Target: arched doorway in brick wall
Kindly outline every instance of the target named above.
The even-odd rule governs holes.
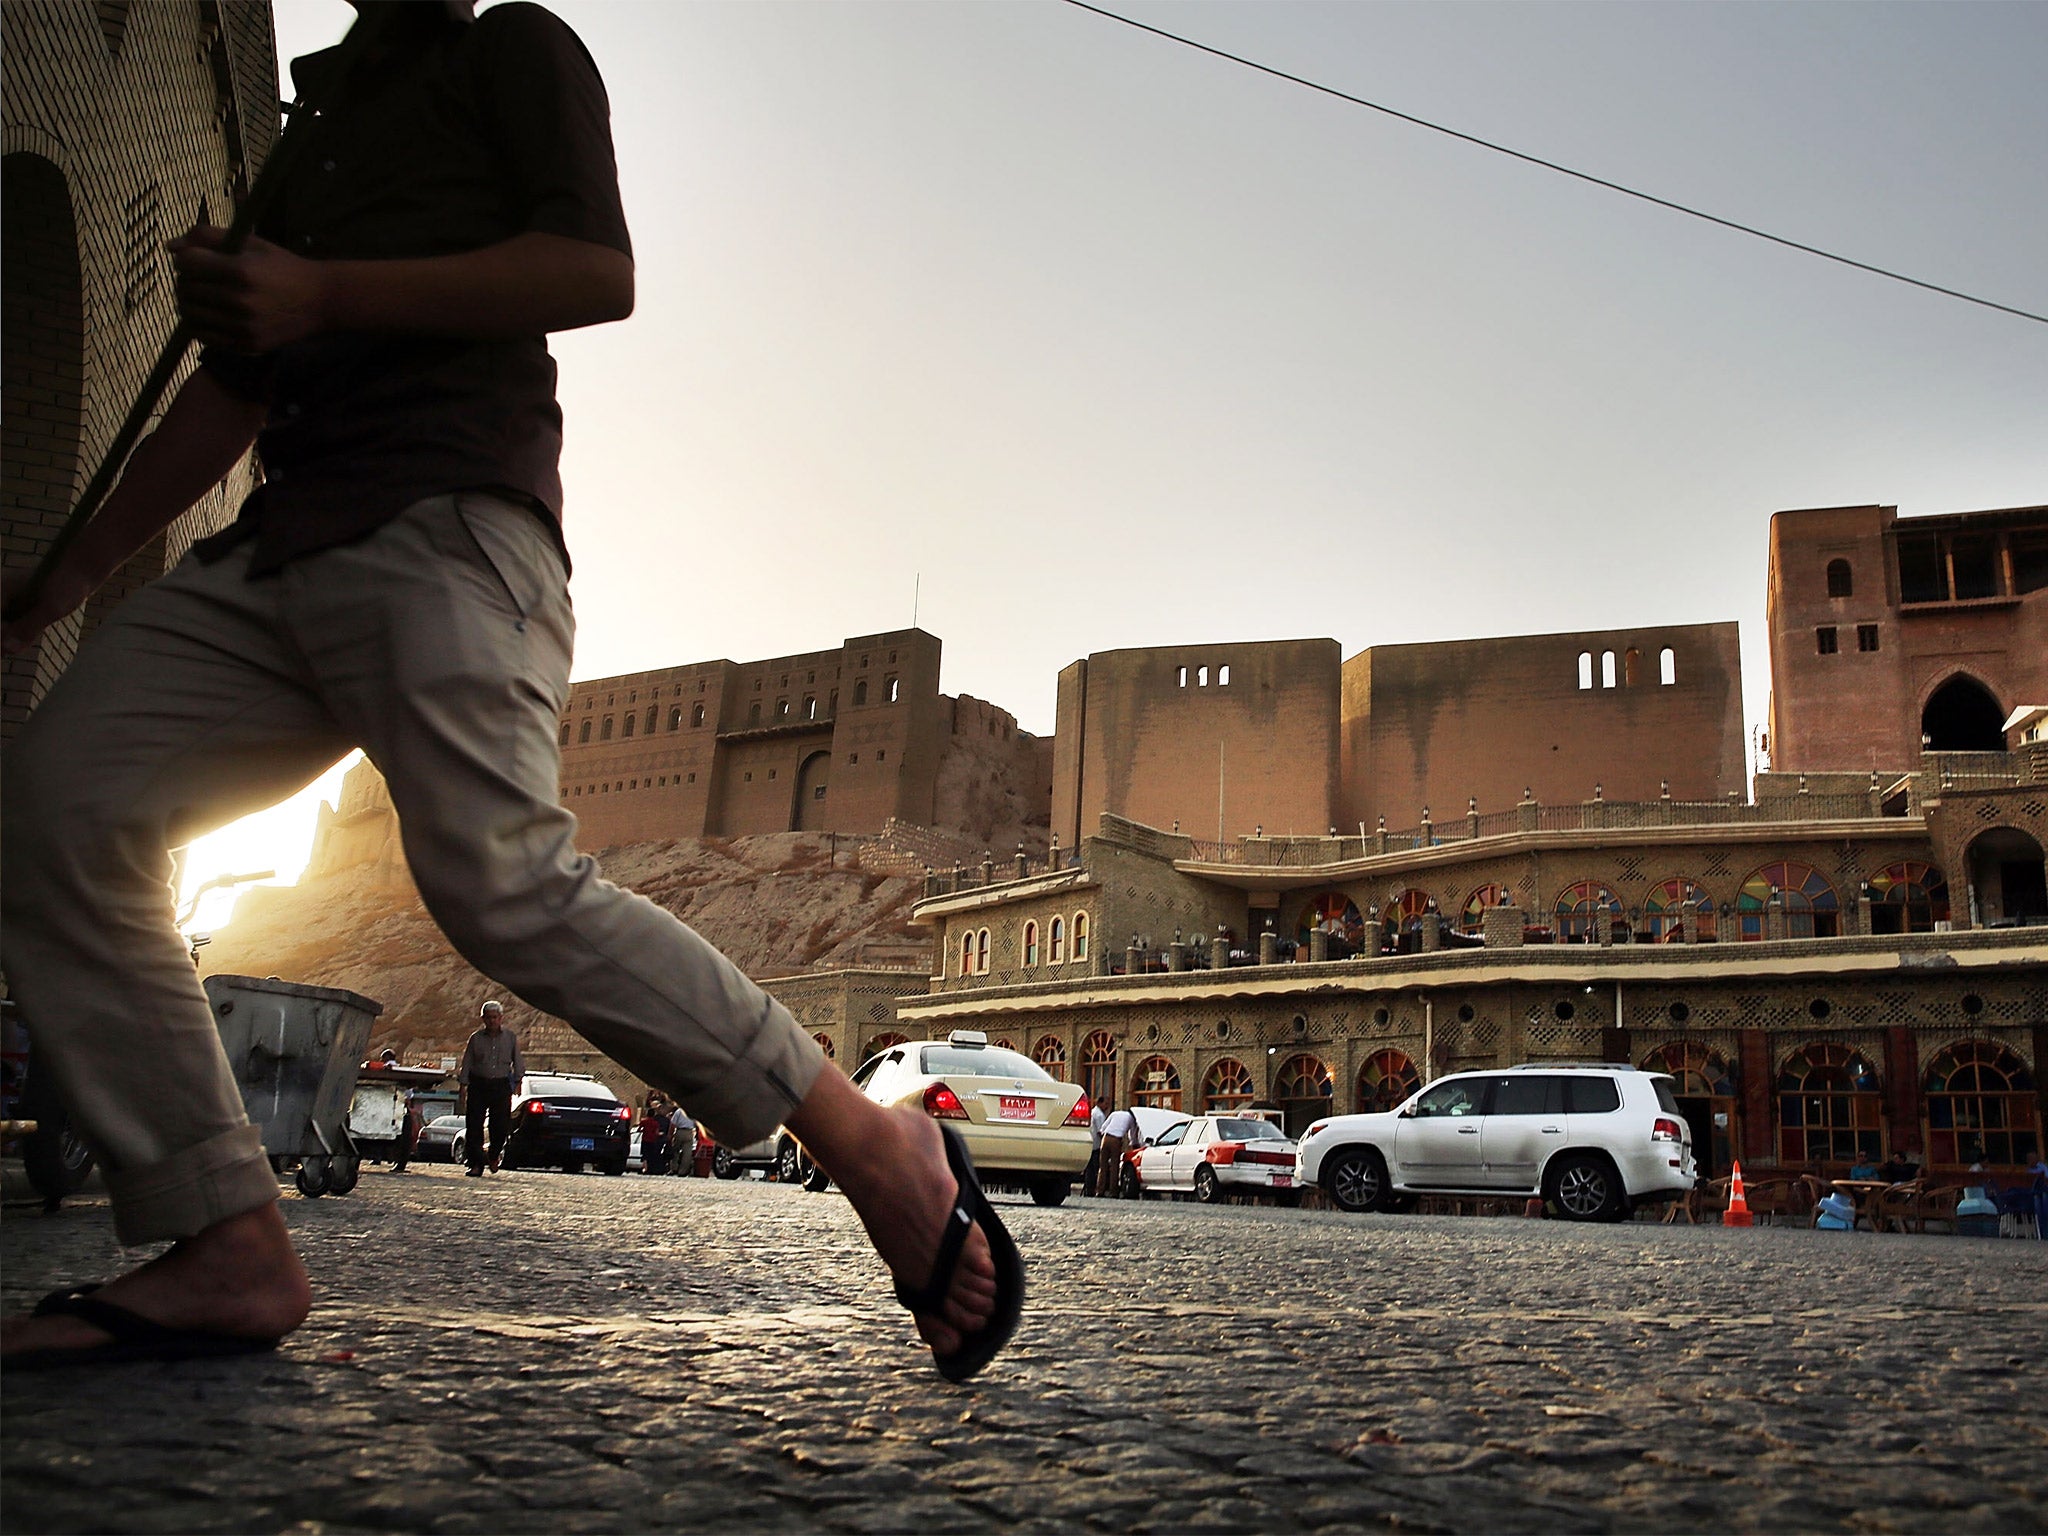
[[[1922,749],[1941,752],[1960,751],[2003,752],[2007,750],[2003,728],[2004,710],[1989,689],[1972,677],[1959,673],[1949,678],[1929,696],[1922,712]]]
[[[63,171],[45,156],[19,151],[0,160],[1,238],[0,365],[4,365],[4,400],[0,400],[8,440],[0,461],[0,516],[4,516],[4,554],[8,569],[29,564],[46,548],[78,490],[83,411],[85,333],[80,255],[73,204]],[[42,657],[58,643],[52,635],[35,651],[6,660],[4,730],[11,735],[69,655]]]
[[[1114,1037],[1106,1031],[1093,1031],[1082,1041],[1080,1052],[1081,1083],[1092,1102],[1111,1106],[1116,1103],[1117,1051]]]
[[[827,796],[831,757],[830,750],[821,750],[808,755],[800,765],[796,779],[791,827],[797,831],[830,830],[831,822]]]
[[[1328,1116],[1334,1110],[1334,1084],[1330,1069],[1315,1056],[1304,1053],[1286,1059],[1275,1074],[1273,1096],[1282,1111],[1287,1135],[1298,1138],[1314,1120]]]
[[[1178,1112],[1182,1109],[1182,1086],[1179,1072],[1172,1060],[1164,1055],[1154,1055],[1140,1062],[1132,1074],[1130,1103],[1135,1106],[1146,1106]]]
[[[1421,1086],[1419,1074],[1412,1060],[1403,1051],[1389,1048],[1374,1053],[1361,1065],[1356,1084],[1356,1108],[1359,1113],[1379,1113],[1393,1110]]]

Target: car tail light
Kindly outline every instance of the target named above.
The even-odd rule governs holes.
[[[632,1117],[632,1112],[629,1107],[622,1105],[614,1112],[614,1118],[630,1121]]]
[[[529,1100],[525,1106],[526,1113],[533,1115],[545,1115],[549,1112],[547,1104],[541,1101],[533,1101]]]
[[[944,1083],[933,1083],[926,1088],[923,1097],[923,1107],[928,1114],[935,1118],[961,1120],[968,1120],[967,1112],[955,1092]]]
[[[1235,1162],[1241,1149],[1238,1143],[1220,1143],[1207,1148],[1204,1154],[1204,1161],[1213,1164],[1230,1164]]]
[[[1064,1126],[1089,1126],[1091,1119],[1092,1106],[1088,1095],[1084,1092],[1062,1122]]]
[[[1679,1142],[1684,1138],[1680,1122],[1666,1118],[1657,1118],[1654,1123],[1651,1137],[1652,1141],[1662,1141]]]

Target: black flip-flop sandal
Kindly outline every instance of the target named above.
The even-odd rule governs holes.
[[[966,1381],[985,1367],[1011,1339],[1021,1317],[1025,1290],[1025,1269],[1017,1246],[985,1197],[964,1142],[950,1127],[941,1127],[948,1160],[958,1188],[929,1280],[921,1290],[913,1291],[899,1280],[894,1287],[898,1302],[914,1314],[942,1314],[970,1228],[979,1225],[989,1246],[996,1273],[995,1309],[981,1330],[965,1337],[953,1353],[933,1356],[940,1375],[953,1382]]]
[[[33,1316],[73,1316],[111,1335],[107,1342],[94,1345],[21,1351],[5,1357],[3,1370],[51,1370],[82,1366],[220,1358],[274,1350],[280,1341],[194,1329],[180,1329],[152,1321],[124,1307],[96,1297],[97,1285],[85,1285],[49,1294],[34,1307]]]

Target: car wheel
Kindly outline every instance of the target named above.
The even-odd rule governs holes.
[[[1577,1221],[1609,1221],[1619,1219],[1624,1206],[1620,1185],[1613,1169],[1602,1158],[1576,1153],[1559,1159],[1549,1176],[1549,1201],[1565,1219]]]
[[[1374,1212],[1383,1209],[1389,1192],[1386,1166],[1380,1153],[1371,1147],[1349,1147],[1335,1152],[1327,1159],[1322,1174],[1322,1183],[1334,1203],[1342,1210],[1357,1213]]]
[[[806,1156],[802,1160],[801,1184],[805,1191],[811,1193],[819,1193],[829,1189],[831,1182],[830,1175],[815,1161]]]
[[[1193,1185],[1194,1198],[1197,1202],[1205,1204],[1221,1203],[1222,1194],[1216,1173],[1211,1166],[1204,1164],[1195,1170]]]
[[[452,1164],[466,1164],[466,1136],[459,1132],[450,1143],[449,1160]]]
[[[302,1161],[295,1175],[295,1184],[301,1195],[307,1198],[318,1198],[328,1191],[328,1170],[325,1158]]]
[[[1134,1200],[1141,1198],[1143,1193],[1142,1183],[1135,1167],[1126,1161],[1122,1166],[1118,1182],[1118,1192],[1123,1199]]]
[[[715,1176],[723,1181],[737,1179],[743,1171],[739,1166],[731,1150],[722,1146],[715,1150],[712,1163],[712,1170]]]
[[[1030,1194],[1034,1203],[1042,1207],[1057,1207],[1063,1204],[1071,1191],[1071,1181],[1064,1178],[1052,1177],[1033,1181],[1030,1187]]]
[[[794,1141],[786,1140],[777,1148],[776,1175],[779,1182],[790,1184],[800,1183],[801,1177],[801,1156]]]

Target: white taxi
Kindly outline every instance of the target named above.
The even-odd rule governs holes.
[[[1278,1126],[1263,1118],[1219,1113],[1202,1115],[1168,1129],[1132,1158],[1139,1192],[1147,1197],[1162,1193],[1191,1194],[1200,1203],[1218,1203],[1231,1193],[1278,1197],[1285,1204],[1296,1199],[1295,1171],[1297,1147]]]
[[[857,1069],[852,1080],[867,1097],[885,1105],[915,1104],[935,1119],[950,1122],[965,1141],[982,1183],[1024,1188],[1039,1205],[1056,1206],[1065,1200],[1090,1159],[1090,1102],[1079,1084],[1058,1081],[1032,1060],[1012,1050],[990,1045],[982,1032],[960,1030],[941,1041],[908,1042],[886,1048]]]

